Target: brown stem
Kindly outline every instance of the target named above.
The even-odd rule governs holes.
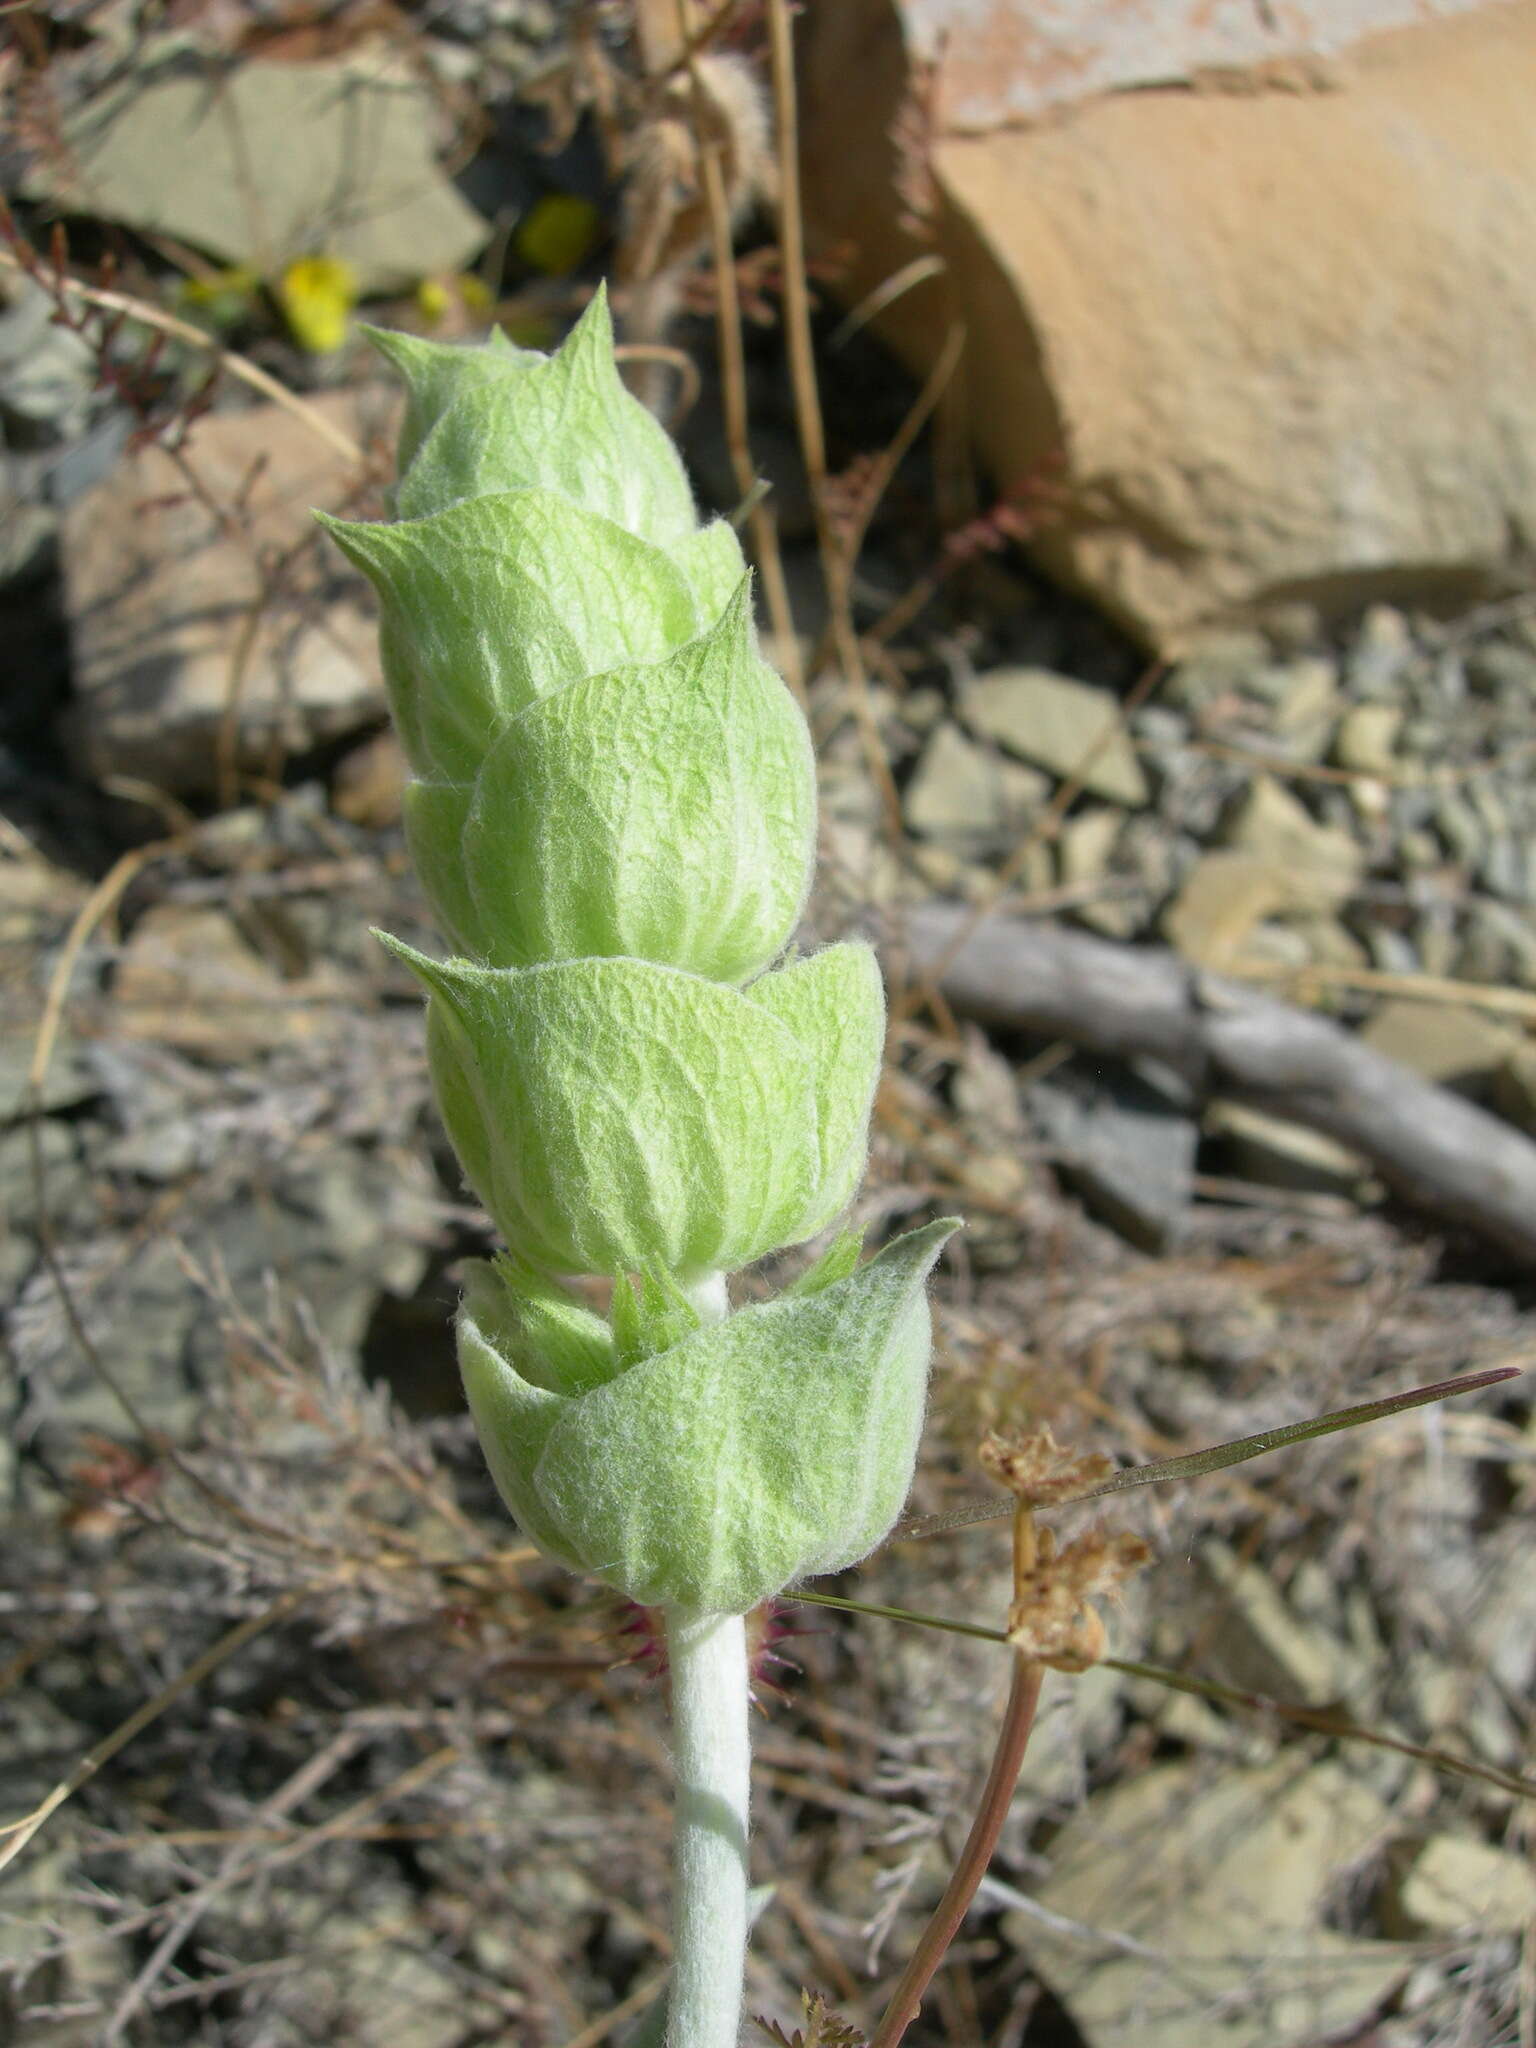
[[[1034,1721],[1045,1667],[1030,1659],[1016,1655],[1009,1698],[988,1778],[968,1837],[945,1893],[902,1976],[869,2048],[895,2048],[920,2009],[921,1999],[961,1924],[988,1865],[1009,1808]]]

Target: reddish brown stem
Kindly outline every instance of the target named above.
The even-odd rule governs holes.
[[[1044,1669],[1035,1661],[1016,1655],[1009,1698],[988,1778],[968,1838],[942,1899],[911,1958],[869,2048],[895,2048],[920,2009],[921,2000],[961,1924],[988,1865],[1009,1808],[1034,1721]]]

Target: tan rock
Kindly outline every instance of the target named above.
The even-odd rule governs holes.
[[[135,925],[113,983],[114,1017],[123,1035],[216,1056],[235,1057],[342,1030],[348,992],[341,973],[326,962],[291,980],[249,946],[222,909],[167,903],[151,907]]]
[[[1373,776],[1388,775],[1396,764],[1396,742],[1403,718],[1402,707],[1389,703],[1366,703],[1352,706],[1341,719],[1334,739],[1333,754],[1338,766]]]
[[[930,368],[957,318],[968,330],[965,389],[973,439],[1000,492],[1018,492],[1066,465],[1058,512],[1032,543],[1042,561],[1164,652],[1177,648],[1199,622],[1299,599],[1338,613],[1393,588],[1496,587],[1519,577],[1519,536],[1536,527],[1536,402],[1529,370],[1536,292],[1536,0],[1475,6],[1437,21],[1410,4],[1300,10],[1300,35],[1255,27],[1284,11],[1168,5],[1042,11],[1017,0],[967,10],[966,32],[943,38],[940,0],[846,0],[807,14],[804,142],[808,209],[820,239],[854,251],[842,288],[854,302],[920,256],[938,254],[944,271],[893,298],[878,331],[920,369]],[[1327,69],[1270,64],[1327,45]],[[1117,44],[1140,51],[1140,61],[1098,61]],[[1361,31],[1413,18],[1414,25],[1356,40]]]
[[[1463,1089],[1483,1090],[1520,1044],[1515,1034],[1472,1006],[1424,1002],[1403,998],[1385,1001],[1360,1032],[1365,1043],[1427,1079]]]
[[[226,722],[240,769],[268,776],[285,756],[376,722],[385,714],[371,605],[361,578],[346,568],[310,518],[311,507],[337,507],[357,485],[356,467],[306,423],[282,408],[264,406],[198,421],[186,454],[203,496],[193,494],[181,469],[156,445],[125,455],[107,477],[69,506],[61,531],[61,558],[77,689],[64,731],[79,768],[95,779],[128,778],[183,795],[216,790]],[[327,420],[357,437],[364,424],[357,400],[332,395],[312,401]],[[273,588],[264,588],[264,564],[286,563]]]
[[[1476,1929],[1480,1935],[1520,1932],[1536,1918],[1536,1878],[1528,1859],[1474,1838],[1444,1834],[1431,1837],[1403,1860],[1392,1893],[1402,1933],[1453,1932]]]
[[[1372,1191],[1368,1166],[1363,1158],[1315,1129],[1239,1103],[1219,1099],[1208,1106],[1205,1119],[1206,1130],[1229,1141],[1236,1173],[1259,1184],[1360,1200]]]
[[[962,697],[961,714],[971,729],[1064,780],[1078,780],[1086,791],[1134,808],[1148,801],[1147,785],[1125,727],[1118,699],[1110,692],[1043,669],[1026,667],[993,671],[969,686]]]
[[[1363,852],[1348,832],[1316,823],[1304,804],[1271,776],[1260,776],[1253,782],[1223,824],[1222,836],[1225,846],[1265,862],[1288,877],[1293,901],[1299,906],[1331,908],[1346,900],[1356,886],[1364,861]]]
[[[1269,862],[1245,852],[1219,851],[1204,855],[1194,866],[1163,918],[1163,932],[1171,944],[1191,964],[1219,971],[1232,967],[1258,925],[1294,901],[1286,875]]]
[[[409,767],[399,740],[393,729],[386,729],[352,749],[338,765],[333,781],[333,804],[338,815],[365,828],[380,829],[400,822],[404,791],[409,779]]]
[[[1075,815],[1063,825],[1058,838],[1058,855],[1061,879],[1064,886],[1079,886],[1098,881],[1107,871],[1124,822],[1123,814],[1115,809],[1095,807]]]
[[[934,727],[905,793],[903,811],[910,830],[961,852],[993,852],[1011,843],[1037,817],[1050,790],[1044,777],[969,739],[948,719]]]
[[[1067,2007],[1089,2048],[1187,2048],[1219,2038],[1224,2048],[1278,2048],[1340,2036],[1367,2014],[1405,1972],[1404,1952],[1389,1943],[1347,1939],[1325,1926],[1326,1899],[1338,1875],[1368,1853],[1388,1820],[1384,1805],[1357,1777],[1335,1763],[1304,1767],[1291,1755],[1256,1770],[1196,1759],[1156,1766],[1093,1796],[1049,1843],[1050,1874],[1035,1895],[1053,1921],[1020,1908],[1004,1914],[1003,1931]],[[1087,1930],[1108,1930],[1116,1939],[1101,1944]]]

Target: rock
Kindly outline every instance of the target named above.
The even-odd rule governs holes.
[[[77,499],[62,520],[61,555],[77,694],[63,728],[78,767],[94,778],[128,777],[181,794],[212,792],[217,787],[221,737],[232,692],[236,690],[235,761],[244,769],[270,775],[273,758],[343,736],[385,716],[372,612],[360,578],[344,567],[310,519],[311,507],[340,504],[355,481],[352,465],[302,420],[282,409],[266,406],[198,421],[187,454],[214,506],[244,506],[243,531],[228,532],[193,494],[168,454],[153,445],[127,455],[104,481]],[[333,424],[359,431],[358,401],[336,396],[311,400]],[[261,598],[261,553],[275,560],[292,552],[292,566],[273,594]],[[238,674],[244,627],[259,601],[259,618]]]
[[[1396,766],[1396,740],[1402,724],[1403,714],[1400,706],[1392,703],[1362,703],[1351,706],[1340,721],[1333,743],[1333,758],[1337,765],[1351,771],[1374,776],[1389,775]]]
[[[1493,1101],[1502,1114],[1536,1135],[1536,1045],[1528,1041],[1517,1045],[1508,1052],[1494,1079]]]
[[[933,0],[848,0],[813,12],[804,33],[806,202],[816,238],[854,252],[839,286],[852,304],[923,252],[945,261],[946,292],[904,292],[881,312],[876,330],[925,375],[956,318],[965,321],[972,434],[988,470],[1006,485],[1064,463],[1064,505],[1031,542],[1042,561],[1161,651],[1175,650],[1196,624],[1299,599],[1341,615],[1389,590],[1517,586],[1523,537],[1536,525],[1536,409],[1527,368],[1536,309],[1536,41],[1531,4],[1454,6],[1438,21],[1410,2],[1335,9],[1029,7],[1026,0],[995,0],[967,12],[965,34],[942,35],[947,11]],[[916,107],[925,125],[920,181],[903,146]],[[911,232],[915,186],[927,243]],[[1326,49],[1326,73],[1296,54]],[[1358,42],[1365,27],[1414,24]]]
[[[1149,791],[1124,724],[1119,702],[1112,693],[1039,668],[993,670],[964,690],[960,712],[971,729],[1061,779],[1075,779],[1090,793],[1129,807],[1145,805]]]
[[[1499,1069],[1520,1047],[1515,1034],[1472,1006],[1425,1002],[1404,998],[1385,1001],[1360,1032],[1364,1042],[1424,1078],[1473,1093],[1486,1091]]]
[[[1420,1843],[1403,1844],[1394,1859],[1385,1918],[1390,1930],[1401,1938],[1413,1939],[1434,1933],[1455,1933],[1475,1929],[1479,1936],[1523,1931],[1536,1916],[1536,1876],[1526,1858],[1473,1838],[1440,1833]]]
[[[116,973],[113,990],[117,1026],[122,1036],[234,1060],[283,1044],[346,1031],[345,982],[331,963],[323,963],[305,975],[287,978],[246,943],[222,909],[167,903],[153,906],[137,921]]]
[[[71,438],[84,431],[98,383],[95,356],[88,339],[57,323],[52,296],[27,276],[6,275],[0,285],[0,412],[50,437]]]
[[[1536,697],[1536,650],[1494,640],[1476,647],[1468,652],[1465,666],[1469,686],[1479,694],[1491,697],[1511,710],[1527,709]]]
[[[49,863],[43,856],[30,849],[16,857],[0,857],[0,946],[26,948],[36,955],[61,938],[89,892],[86,884],[78,877]],[[0,1008],[6,999],[0,994]]]
[[[978,856],[1003,850],[1028,829],[1050,793],[1046,778],[966,738],[954,724],[946,720],[934,728],[905,792],[902,809],[909,829],[965,855]]]
[[[28,1084],[34,1048],[33,1034],[0,1037],[0,1125],[13,1120],[34,1107],[45,1113],[77,1107],[101,1091],[85,1048],[66,1038],[56,1042],[38,1097],[34,1103]]]
[[[1344,902],[1356,887],[1364,862],[1362,850],[1345,830],[1316,823],[1307,808],[1273,777],[1257,776],[1223,823],[1223,844],[1266,863],[1289,878],[1293,902],[1331,909]]]
[[[404,289],[429,273],[450,273],[468,264],[489,236],[489,225],[460,195],[436,163],[436,112],[432,88],[405,57],[376,42],[339,61],[279,63],[247,58],[212,82],[206,60],[167,39],[140,46],[126,75],[65,115],[59,148],[45,152],[24,189],[63,207],[184,243],[273,281],[293,259],[319,253],[348,265],[361,295]]]
[[[1223,1762],[1216,1772],[1201,1758],[1153,1767],[1092,1797],[1049,1844],[1050,1875],[1034,1895],[1056,1924],[1021,1909],[1005,1912],[1001,1929],[1064,2004],[1089,2048],[1185,2048],[1219,2039],[1222,2048],[1292,2048],[1342,2036],[1403,1978],[1409,1958],[1391,1943],[1349,1940],[1324,1924],[1328,1895],[1338,1876],[1368,1852],[1388,1818],[1383,1803],[1339,1764],[1301,1766],[1290,1756],[1256,1769]]]
[[[333,806],[339,816],[366,829],[379,830],[400,823],[404,790],[410,773],[401,744],[393,729],[386,729],[349,751],[338,765],[333,780]]]
[[[1385,604],[1374,604],[1366,610],[1348,658],[1347,685],[1352,696],[1365,699],[1395,698],[1400,691],[1402,674],[1414,657],[1414,641],[1409,623],[1401,611]]]
[[[1314,1129],[1239,1103],[1217,1100],[1206,1107],[1205,1124],[1207,1131],[1229,1144],[1233,1172],[1243,1179],[1300,1192],[1343,1196],[1353,1200],[1362,1199],[1372,1188],[1367,1164],[1361,1157]]]
[[[1141,1249],[1158,1250],[1177,1237],[1192,1198],[1198,1126],[1186,1107],[1130,1069],[1102,1068],[1080,1058],[1031,1089],[1029,1099],[1066,1182],[1082,1195],[1087,1207]]]
[[[1064,887],[1082,887],[1098,881],[1108,872],[1116,844],[1125,821],[1120,810],[1096,807],[1076,814],[1066,821],[1057,837],[1060,880]]]
[[[1302,657],[1273,671],[1274,733],[1284,744],[1288,756],[1301,761],[1319,761],[1327,748],[1338,710],[1337,677],[1333,662],[1323,657]]]
[[[1193,712],[1247,690],[1271,657],[1267,637],[1252,629],[1210,628],[1201,631],[1183,652],[1159,694],[1165,703]]]
[[[1347,1668],[1344,1646],[1330,1634],[1299,1619],[1266,1571],[1256,1564],[1243,1562],[1228,1545],[1212,1538],[1199,1548],[1200,1569],[1217,1591],[1213,1606],[1215,1625],[1209,1636],[1210,1673],[1229,1684],[1310,1705],[1323,1705],[1340,1697]]]
[[[1247,941],[1262,921],[1293,904],[1291,878],[1283,868],[1245,852],[1218,851],[1199,858],[1163,917],[1163,931],[1171,945],[1191,964],[1217,971],[1229,969],[1243,952]]]

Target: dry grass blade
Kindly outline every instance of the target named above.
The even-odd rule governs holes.
[[[1439,1747],[1422,1746],[1369,1728],[1328,1709],[1309,1707],[1152,1664],[1106,1657],[1101,1660],[1103,1667],[1213,1701],[1270,1717],[1317,1734],[1366,1744],[1407,1756],[1445,1774],[1483,1782],[1521,1798],[1536,1800],[1536,1781]],[[852,1614],[897,1621],[942,1632],[989,1640],[1006,1647],[1009,1640],[1006,1631],[946,1617],[798,1589],[780,1595],[780,1599],[822,1606]]]
[[[708,216],[717,301],[717,334],[727,446],[746,521],[785,680],[798,700],[804,701],[804,679],[774,518],[763,500],[750,443],[745,363],[730,214],[718,144],[712,137],[709,122],[701,114],[696,124],[695,141]],[[702,102],[703,89],[695,53],[686,59],[697,104]],[[682,26],[689,30],[688,7],[682,4]]]
[[[1141,1486],[1196,1478],[1302,1442],[1385,1419],[1402,1412],[1480,1390],[1522,1376],[1520,1367],[1504,1366],[1452,1379],[1279,1427],[1193,1453],[1128,1468],[1100,1484],[1051,1504],[1056,1507],[1076,1505]],[[1012,1513],[1012,1501],[995,1500],[900,1525],[892,1540],[932,1536]]]
[[[1105,1666],[1132,1677],[1143,1678],[1176,1691],[1269,1716],[1312,1732],[1395,1752],[1441,1772],[1486,1783],[1523,1799],[1536,1800],[1536,1780],[1441,1749],[1422,1745],[1369,1728],[1331,1710],[1275,1700],[1267,1696],[1152,1664],[1106,1657]]]
[[[74,1767],[29,1814],[0,1826],[0,1870],[13,1861],[57,1811],[109,1761],[169,1707],[262,1632],[291,1615],[308,1596],[308,1587],[292,1590],[230,1630],[169,1683],[81,1757]]]
[[[320,438],[348,460],[361,465],[366,458],[359,444],[298,395],[245,357],[224,348],[200,328],[145,301],[116,290],[88,285],[62,272],[51,279],[56,290],[105,312],[115,313],[208,354],[218,367],[305,423]],[[0,265],[24,274],[28,266],[11,252],[0,248]]]

